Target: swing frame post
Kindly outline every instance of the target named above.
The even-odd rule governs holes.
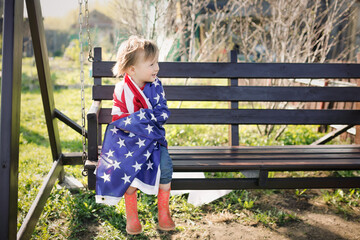
[[[46,44],[45,33],[42,16],[40,2],[39,0],[34,1],[26,0],[26,3],[29,21],[31,35],[33,42],[33,46],[40,87],[43,105],[47,126],[49,137],[50,144],[52,155],[54,161],[60,158],[61,152],[61,147],[58,128],[57,122],[57,118],[55,116],[55,106],[53,92],[53,85],[51,81],[51,77],[49,63],[48,54]]]
[[[55,108],[53,89],[51,78],[40,0],[5,0],[4,4],[3,49],[1,98],[0,147],[1,158],[0,163],[0,203],[3,209],[2,214],[0,214],[0,239],[30,239],[36,225],[57,178],[61,183],[64,179],[64,170],[63,165],[79,165],[81,161],[81,153],[62,153],[57,120],[61,121],[79,133],[82,133],[82,129],[77,123]],[[53,163],[47,175],[18,232],[17,229],[19,153],[20,117],[21,82],[23,24],[23,17],[24,1],[26,3],[33,46],[44,112],[52,155]],[[84,136],[87,137],[86,130]]]
[[[64,178],[64,170],[62,162],[63,155],[61,149],[57,120],[58,115],[55,108],[53,92],[53,87],[51,79],[48,56],[45,35],[41,10],[40,0],[26,0],[27,9],[31,34],[33,41],[33,46],[39,82],[43,105],[46,123],[48,131],[49,139],[53,160],[53,164],[47,176],[40,189],[38,194],[25,218],[17,235],[17,239],[30,239],[33,231],[36,225],[57,178],[62,182]]]
[[[19,152],[20,116],[21,86],[22,53],[23,25],[23,0],[6,0],[4,3],[3,42],[2,80],[1,85],[1,114],[0,129],[1,133],[0,146],[1,163],[0,172],[0,190],[1,194],[0,199],[1,210],[0,219],[0,239],[16,239],[17,227],[18,180]]]

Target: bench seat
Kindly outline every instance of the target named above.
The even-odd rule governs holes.
[[[194,172],[198,171],[219,172],[233,172],[245,170],[259,170],[259,178],[209,178],[203,179],[191,178],[173,179],[172,184],[172,189],[204,190],[219,189],[292,189],[321,188],[339,188],[358,187],[360,183],[359,177],[349,177],[345,178],[333,177],[273,178],[268,178],[268,171],[319,171],[342,170],[360,170],[360,150],[359,145],[319,145],[315,146],[303,145],[295,146],[273,146],[251,147],[234,146],[232,147],[170,147],[169,152],[173,160],[174,172]]]
[[[194,172],[197,171],[222,172],[234,172],[244,170],[290,171],[307,170],[307,171],[316,170],[349,170],[360,169],[360,150],[359,145],[317,146],[298,145],[296,146],[280,146],[244,147],[170,147],[169,152],[173,160],[174,171]]]
[[[221,189],[292,189],[297,188],[301,189],[312,188],[339,188],[358,187],[360,184],[360,178],[356,177],[338,178],[340,177],[315,177],[293,178],[268,178],[268,171],[319,171],[342,170],[360,170],[360,145],[297,145],[295,146],[277,146],[245,147],[241,146],[203,147],[169,147],[169,152],[173,160],[173,164],[174,172],[238,172],[244,170],[259,170],[259,178],[180,178],[174,178],[172,182],[172,189],[202,190]],[[97,163],[96,161],[87,161],[86,167],[90,170],[94,170]]]
[[[203,171],[214,172],[234,172],[244,170],[290,171],[298,171],[304,170],[309,171],[314,170],[360,170],[360,145],[316,145],[312,146],[306,145],[297,145],[295,146],[279,146],[245,147],[241,146],[207,147],[169,147],[169,153],[173,160],[173,165],[174,171],[191,172]],[[93,164],[87,164],[88,169],[95,169],[95,160]],[[98,149],[101,150],[101,145]]]

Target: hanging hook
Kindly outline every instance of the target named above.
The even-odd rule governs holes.
[[[88,170],[87,169],[83,169],[82,174],[85,178],[86,177],[88,176]]]

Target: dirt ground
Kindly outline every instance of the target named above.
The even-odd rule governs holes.
[[[280,226],[272,225],[267,226],[254,220],[251,221],[245,211],[241,211],[239,215],[235,215],[225,211],[225,212],[215,214],[210,212],[199,222],[183,221],[179,219],[175,219],[177,224],[183,227],[184,231],[175,232],[172,234],[161,235],[161,239],[215,239],[224,240],[247,239],[274,239],[278,240],[287,239],[324,239],[328,240],[337,239],[360,239],[360,207],[340,206],[342,210],[337,206],[326,204],[318,190],[309,190],[304,194],[299,197],[294,194],[294,191],[283,191],[277,194],[258,196],[257,205],[263,211],[275,207],[280,210],[286,212],[291,213],[296,215],[296,219],[286,222]]]
[[[307,190],[304,194],[297,196],[293,190],[282,190],[273,194],[265,194],[260,191],[251,192],[251,196],[256,198],[256,205],[250,210],[229,211],[218,212],[210,209],[205,204],[202,208],[204,214],[201,220],[192,221],[188,219],[183,219],[172,216],[177,225],[177,230],[172,232],[165,232],[157,231],[156,236],[150,237],[141,237],[140,239],[187,239],[235,240],[239,239],[246,240],[268,239],[283,240],[287,239],[294,240],[327,240],[360,239],[360,206],[350,206],[345,203],[328,204],[324,201],[323,194],[320,190]],[[267,225],[254,218],[254,210],[263,213],[275,208],[278,211],[283,212],[296,217],[284,222],[276,223],[270,220]],[[88,230],[85,235],[76,239],[91,239],[103,231],[101,226],[88,226]],[[132,236],[128,235],[128,239],[139,239],[137,236]]]

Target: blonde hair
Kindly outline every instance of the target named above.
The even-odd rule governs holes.
[[[153,42],[149,40],[143,39],[136,36],[131,36],[128,40],[122,42],[118,50],[116,59],[116,63],[112,69],[112,71],[115,77],[119,77],[125,73],[125,72],[130,66],[135,65],[136,61],[138,60],[139,54],[142,50],[145,54],[145,60],[152,59],[158,56],[159,51],[157,45]]]

